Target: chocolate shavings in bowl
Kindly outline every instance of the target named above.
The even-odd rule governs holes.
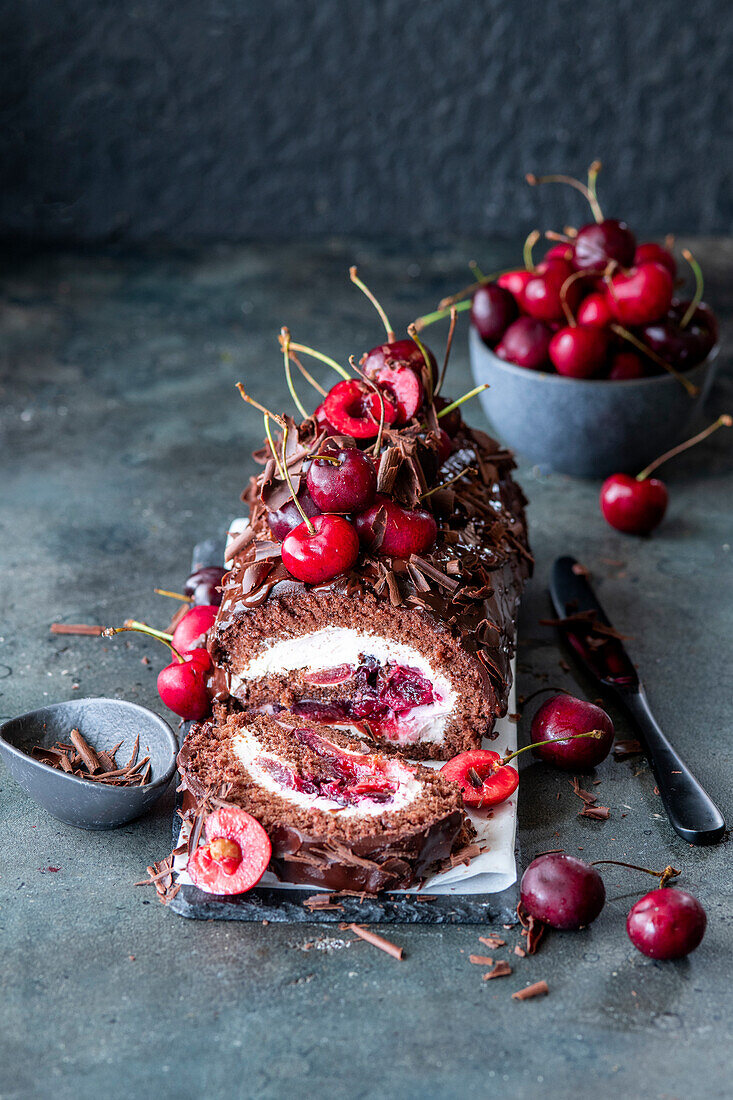
[[[32,758],[48,766],[83,779],[117,787],[142,786],[149,782],[150,772],[149,755],[138,761],[139,737],[135,742],[133,752],[127,764],[120,768],[115,757],[123,742],[119,742],[109,750],[95,750],[80,733],[78,729],[73,729],[69,736],[70,743],[57,741],[51,748],[36,744],[29,752]]]

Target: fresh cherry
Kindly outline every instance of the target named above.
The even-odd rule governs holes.
[[[520,884],[520,895],[522,904],[527,913],[553,928],[564,930],[578,929],[591,923],[600,914],[605,902],[605,888],[600,874],[593,867],[574,857],[560,853],[549,853],[534,860],[525,871]]]
[[[549,346],[549,356],[559,374],[578,379],[587,379],[599,374],[605,364],[608,350],[608,337],[605,331],[599,328],[576,325],[562,328],[552,336]]]
[[[371,459],[357,448],[348,446],[322,452],[323,457],[316,455],[309,468],[306,481],[308,490],[314,502],[322,512],[333,513],[362,512],[373,502],[376,491],[377,477],[374,464]]]
[[[624,268],[629,267],[634,261],[636,242],[634,235],[625,222],[614,219],[604,219],[600,221],[587,224],[580,229],[574,241],[573,260],[575,267],[579,270],[596,270],[601,271],[612,261]]]
[[[455,408],[449,412],[446,416],[440,418],[440,423],[441,427],[452,440],[462,428],[462,420],[460,408]],[[441,412],[450,403],[440,396],[434,397],[434,405],[437,412]]]
[[[665,514],[668,502],[667,489],[661,480],[654,478],[638,479],[626,474],[618,473],[607,478],[602,487],[600,497],[600,504],[602,513],[607,522],[616,529],[625,533],[642,535],[648,534],[659,525]]]
[[[521,305],[524,311],[532,317],[542,321],[549,322],[562,319],[564,315],[563,302],[561,291],[565,283],[573,273],[572,267],[565,261],[556,259],[540,263],[524,288]],[[576,280],[566,286],[565,300],[569,309],[574,310],[580,299],[580,289]]]
[[[637,246],[633,260],[633,265],[636,266],[651,261],[660,263],[667,268],[673,279],[675,279],[677,274],[677,266],[676,261],[672,253],[666,248],[654,242],[643,242]]]
[[[272,854],[269,836],[257,820],[238,807],[231,805],[218,807],[205,821],[205,835],[208,843],[197,848],[189,859],[187,870],[194,884],[200,889],[212,894],[233,895],[244,893],[259,882],[267,868]]]
[[[615,316],[611,308],[607,294],[602,291],[593,291],[580,304],[576,312],[576,317],[578,324],[588,327],[607,328],[614,322]]]
[[[644,344],[666,362],[681,370],[687,369],[703,357],[698,335],[689,325],[687,329],[681,329],[677,320],[669,316],[642,327],[639,331],[639,335]],[[650,360],[650,368],[654,371],[660,369]]]
[[[519,776],[516,769],[507,764],[502,764],[502,759],[499,753],[488,750],[472,750],[455,756],[439,769],[442,775],[446,778],[458,783],[462,790],[463,800],[466,805],[479,808],[494,806],[504,802],[518,788]]]
[[[314,410],[313,417],[319,430],[324,431],[329,435],[335,435],[339,434],[329,420],[326,414],[324,404],[322,403]]]
[[[665,315],[671,305],[673,293],[673,280],[667,268],[658,262],[650,261],[611,276],[608,292],[610,307],[618,320],[625,326],[644,325],[652,323]]]
[[[209,713],[211,704],[207,686],[207,678],[212,665],[211,659],[207,650],[202,647],[180,654],[182,661],[175,654],[172,661],[159,672],[157,679],[157,687],[161,700],[166,706],[185,720],[201,720]]]
[[[404,338],[397,340],[392,340],[371,349],[362,361],[361,366],[367,376],[381,382],[388,380],[385,371],[397,371],[409,368],[420,380],[425,369],[425,360],[421,349],[413,339]],[[426,347],[431,369],[433,385],[437,382],[437,362],[432,351]]]
[[[377,393],[364,383],[356,380],[342,380],[334,385],[323,402],[324,415],[337,432],[359,439],[373,438],[378,435],[382,404]],[[387,395],[383,393],[384,421],[386,425],[393,424],[399,415],[395,404]]]
[[[705,910],[695,897],[677,888],[665,886],[651,891],[635,903],[628,914],[626,926],[629,937],[639,951],[650,958],[667,960],[684,957],[700,945],[705,932],[707,921]]]
[[[432,513],[420,508],[409,509],[383,494],[378,494],[370,508],[355,518],[355,526],[361,541],[381,555],[407,559],[412,554],[421,554],[433,544],[437,535],[437,525]],[[375,547],[378,521],[383,510],[386,515],[386,522],[380,544]]]
[[[292,499],[288,499],[281,508],[267,513],[267,522],[273,539],[280,542],[302,522],[302,514]],[[312,519],[321,514],[320,510],[313,500],[306,486],[301,484],[297,496],[298,502],[308,518]]]
[[[608,376],[609,380],[635,380],[646,377],[649,373],[640,356],[631,351],[616,351],[611,358]]]
[[[570,695],[561,693],[545,701],[535,714],[531,728],[531,739],[535,747],[533,752],[543,760],[565,770],[586,770],[597,766],[609,755],[614,739],[614,726],[608,715],[600,707]],[[576,736],[593,731],[599,734],[598,738]]]
[[[311,522],[311,529],[305,521],[287,535],[281,544],[282,563],[295,578],[306,583],[316,584],[327,581],[351,569],[356,562],[359,552],[359,540],[356,530],[342,515],[318,515]]]
[[[545,254],[544,261],[556,259],[562,260],[568,263],[572,262],[573,249],[571,242],[559,242],[550,247]]]
[[[539,370],[547,366],[549,346],[552,335],[551,329],[541,321],[530,317],[520,317],[509,326],[495,350],[495,354],[501,359],[529,369]]]
[[[442,465],[453,452],[453,443],[449,434],[441,427],[439,430],[438,458],[439,465]]]
[[[524,300],[524,292],[528,282],[533,278],[535,272],[524,269],[518,269],[512,271],[506,272],[497,277],[496,283],[499,287],[508,291],[513,296],[520,308],[522,308]]]
[[[171,641],[173,648],[180,653],[184,653],[200,647],[205,646],[205,637],[213,625],[219,608],[214,605],[199,605],[189,609],[174,630]]]
[[[222,593],[218,590],[226,571],[222,567],[214,566],[208,566],[196,570],[188,578],[184,587],[184,594],[193,598],[194,605],[220,605]]]
[[[489,283],[478,288],[473,296],[470,315],[471,321],[483,340],[492,346],[498,342],[510,324],[517,317],[518,311],[516,301],[511,293],[496,283]]]

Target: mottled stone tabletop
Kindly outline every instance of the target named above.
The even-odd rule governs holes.
[[[0,772],[1,1097],[192,1097],[321,1095],[362,1097],[643,1095],[652,1099],[729,1096],[731,877],[729,847],[690,849],[671,832],[644,761],[606,761],[597,771],[599,801],[611,808],[609,821],[582,820],[568,777],[523,757],[519,832],[524,859],[556,846],[592,858],[630,859],[659,869],[672,862],[707,908],[710,925],[702,947],[684,962],[661,964],[638,955],[624,933],[625,912],[653,880],[612,867],[605,872],[609,900],[598,922],[582,933],[551,934],[533,958],[511,954],[518,932],[506,932],[512,976],[485,983],[468,955],[481,949],[478,927],[390,927],[388,934],[406,950],[401,963],[333,927],[199,923],[179,919],[156,902],[153,890],[133,887],[150,861],[169,851],[173,792],[145,819],[111,833],[83,833],[49,818]],[[141,252],[5,254],[0,285],[2,479],[0,483],[0,714],[7,716],[74,695],[116,695],[160,709],[154,684],[162,653],[151,640],[51,636],[50,621],[117,623],[132,615],[163,625],[171,608],[152,588],[178,586],[187,573],[192,545],[233,516],[262,424],[235,393],[237,379],[273,407],[287,402],[276,338],[279,326],[337,356],[360,352],[380,339],[379,321],[345,275],[356,261],[400,327],[467,280],[465,263],[474,256],[491,270],[518,252],[475,241],[406,248],[330,240],[303,244]],[[667,469],[672,502],[664,526],[647,541],[627,538],[605,526],[597,507],[598,484],[544,473],[520,463],[538,568],[520,615],[519,696],[549,685],[594,693],[562,665],[553,632],[537,622],[548,613],[547,573],[554,556],[569,551],[585,562],[643,672],[655,713],[730,820],[732,816],[731,545],[731,439],[722,434]],[[733,242],[693,242],[708,276],[707,298],[730,320]],[[724,369],[710,400],[710,414],[733,408],[729,329],[724,331]],[[461,393],[470,385],[464,327],[457,341],[448,392]],[[549,997],[516,1003],[510,993],[541,978],[549,982]],[[525,738],[533,701],[519,728]],[[630,733],[616,713],[619,737]]]

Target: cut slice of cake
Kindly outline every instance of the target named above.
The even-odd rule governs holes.
[[[225,800],[247,811],[262,824],[272,841],[272,870],[284,881],[368,892],[409,887],[421,881],[469,838],[472,831],[463,811],[460,788],[430,769],[403,761],[399,756],[372,752],[361,740],[341,730],[324,726],[315,727],[292,718],[280,719],[217,707],[213,718],[191,728],[177,760],[185,791],[198,803],[212,790],[223,791]]]

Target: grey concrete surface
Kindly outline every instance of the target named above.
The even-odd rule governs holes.
[[[597,770],[599,800],[612,810],[608,822],[582,820],[567,777],[530,761],[522,766],[520,825],[524,857],[559,846],[588,858],[620,858],[660,868],[672,862],[709,911],[709,930],[698,952],[680,963],[654,963],[633,950],[623,928],[628,907],[653,881],[616,867],[605,870],[609,901],[599,920],[587,932],[550,935],[536,956],[523,960],[510,953],[519,935],[507,932],[512,977],[486,983],[469,960],[481,928],[390,927],[407,954],[402,964],[334,928],[186,923],[159,906],[150,890],[131,885],[169,848],[172,795],[147,819],[107,834],[83,833],[49,818],[0,773],[0,1096],[5,1100],[44,1098],[355,1096],[361,1098],[642,1096],[654,1099],[731,1096],[731,874],[729,845],[694,851],[669,830],[645,764],[609,760]],[[476,241],[412,249],[336,240],[307,245],[125,254],[52,253],[4,257],[0,284],[2,477],[0,481],[0,715],[11,715],[77,694],[116,695],[158,708],[154,674],[164,655],[153,641],[50,636],[51,620],[115,623],[132,614],[163,625],[171,607],[151,590],[181,584],[193,543],[235,514],[261,424],[233,390],[238,378],[273,407],[287,402],[275,333],[287,321],[295,337],[338,355],[358,352],[381,339],[376,315],[346,279],[348,263],[357,262],[400,326],[465,281],[468,256],[499,267],[509,258]],[[630,540],[604,525],[597,508],[598,484],[519,468],[528,495],[537,571],[521,612],[519,695],[551,685],[584,691],[563,665],[552,633],[537,622],[547,614],[546,579],[555,555],[572,551],[591,569],[601,596],[640,663],[655,711],[729,818],[733,817],[731,730],[731,438],[720,435],[668,469],[671,506],[664,525],[650,540]],[[710,241],[695,244],[709,279],[708,297],[730,318],[733,244]],[[458,337],[448,390],[459,394],[470,386],[465,330]],[[510,992],[543,977],[550,996],[519,1004]],[[730,374],[715,387],[710,412],[733,408]],[[534,700],[521,723],[525,738]]]

